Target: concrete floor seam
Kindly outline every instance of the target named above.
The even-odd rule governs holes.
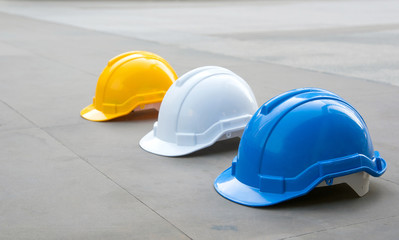
[[[390,216],[373,219],[368,220],[354,223],[345,225],[328,228],[323,229],[311,232],[309,232],[288,237],[279,239],[280,240],[285,240],[295,238],[312,234],[317,233],[343,228],[344,228],[361,224],[367,223],[374,222],[387,219],[398,217],[399,215],[394,215]]]
[[[92,29],[64,23],[54,22],[47,20],[39,19],[17,14],[11,14],[0,10],[1,13],[8,15],[29,19],[36,21],[48,23],[56,25],[61,25],[73,28],[81,29],[86,31],[95,32],[103,34],[112,36],[116,36],[128,39],[132,39],[155,44],[174,47],[179,49],[184,50],[188,49],[199,53],[203,53],[210,54],[218,56],[227,57],[238,60],[245,61],[256,62],[260,62],[276,66],[285,67],[305,71],[324,74],[341,77],[349,78],[376,83],[388,85],[396,88],[397,86],[386,82],[382,82],[371,79],[343,75],[336,73],[321,71],[293,66],[287,65],[280,63],[271,62],[260,57],[248,58],[244,58],[227,54],[215,53],[215,52],[196,49],[177,45],[169,44],[163,44],[156,41],[129,36],[123,35],[124,34],[113,33],[105,31],[101,31],[96,29]],[[48,60],[54,61],[71,67],[75,69],[97,77],[98,75],[86,71],[69,64],[61,62],[56,59],[49,58],[40,54],[35,53],[30,50],[22,48]],[[19,48],[21,47],[13,45],[8,42],[5,43],[15,47]],[[284,89],[278,89],[281,90],[286,90]]]
[[[44,132],[60,144],[71,152],[80,159],[85,162],[91,167],[109,180],[121,189],[134,198],[150,210],[168,223],[181,233],[187,237],[187,238],[192,239],[190,236],[178,227],[163,216],[154,209],[152,208],[147,204],[124,187],[118,183],[105,173],[95,166],[82,156],[71,149],[59,140],[54,136],[48,132],[42,129]]]
[[[8,104],[1,100],[0,101],[32,124],[37,128],[44,132],[45,133],[68,150],[80,159],[85,162],[95,170],[104,176],[117,186],[133,197],[138,201],[149,209],[172,226],[177,230],[187,237],[187,238],[192,239],[191,237],[178,227],[163,216],[140,199],[118,183],[106,174],[92,164],[86,159],[71,149],[54,136],[44,129],[39,127],[39,126],[21,113],[13,108]]]
[[[243,32],[228,34],[213,34],[209,35],[218,37],[245,40],[249,39],[252,40],[265,37],[277,38],[282,37],[290,37],[299,38],[304,37],[308,38],[311,36],[325,36],[327,32],[328,34],[333,35],[344,33],[361,33],[368,32],[371,30],[375,31],[379,31],[394,30],[399,29],[399,24],[395,23],[391,24],[368,25],[360,26],[351,26],[331,28],[325,29],[325,28],[305,30],[278,31],[256,32]]]
[[[325,72],[309,69],[300,68],[292,66],[281,64],[270,62],[269,61],[257,58],[244,58],[236,56],[225,54],[217,53],[210,51],[201,50],[177,45],[169,44],[163,44],[156,41],[151,41],[151,40],[134,37],[116,33],[112,33],[95,29],[92,29],[64,23],[54,22],[47,20],[39,19],[17,14],[11,14],[7,12],[2,12],[0,9],[0,12],[4,14],[27,19],[31,19],[35,21],[43,22],[57,25],[61,25],[73,28],[81,29],[86,31],[95,32],[102,34],[121,37],[124,38],[137,40],[165,46],[169,46],[183,50],[187,50],[188,49],[200,53],[210,54],[218,56],[227,57],[241,61],[245,61],[256,62],[256,61],[265,63],[276,66],[279,66],[306,71],[326,74]],[[358,78],[354,77],[354,78],[374,82],[378,82],[373,80]],[[336,76],[349,77],[343,75],[335,74],[331,75]],[[44,57],[49,60],[53,60],[52,59]],[[39,54],[36,55],[43,57]],[[62,62],[56,61],[62,64]],[[98,76],[95,73],[94,76]],[[283,89],[277,89],[280,90],[285,90]],[[86,71],[81,70],[84,72]],[[92,73],[89,74],[93,75]],[[77,69],[80,70],[82,69]],[[326,73],[329,74],[331,73]]]
[[[40,128],[37,124],[32,121],[20,112],[14,108],[6,102],[2,100],[0,100],[0,102],[7,106],[9,108],[16,113],[26,120],[37,128]]]
[[[30,49],[21,47],[21,46],[14,45],[8,41],[0,40],[0,41],[18,49],[22,49],[31,53],[32,53],[33,56],[39,57],[49,61],[63,65],[79,71],[87,74],[92,76],[96,76],[97,77],[98,75],[84,70],[73,65],[63,62],[62,62],[55,58],[51,58],[49,57],[33,51]]]
[[[380,84],[387,85],[394,88],[398,88],[397,86],[386,82],[382,82],[371,79],[357,77],[355,76],[350,76],[342,75],[337,73],[321,71],[322,70],[309,69],[298,67],[287,65],[280,63],[276,63],[270,62],[261,58],[257,58],[255,59],[251,59],[251,61],[255,62],[259,62],[266,63],[272,65],[290,68],[298,70],[311,72],[329,75],[332,76],[341,77],[346,78],[359,80],[368,82]],[[240,59],[243,60],[247,60],[245,59]]]
[[[392,183],[396,185],[399,185],[399,183],[393,181],[385,178],[384,177],[380,177],[382,180]]]
[[[180,49],[189,49],[194,51],[217,55],[222,56],[226,56],[218,53],[209,52],[193,49],[171,44],[163,44],[156,41],[152,41],[147,39],[143,39],[139,38],[116,33],[87,28],[65,23],[55,22],[47,20],[31,17],[30,17],[23,15],[17,14],[1,11],[1,8],[0,10],[0,14],[2,14],[16,17],[21,18],[28,20],[41,22],[54,25],[58,25],[65,26],[70,28],[74,28],[86,31],[93,32],[97,33],[111,36],[115,36],[127,39],[132,39],[144,42],[152,43],[157,45],[168,46],[174,47]],[[232,57],[236,59],[243,60],[242,58],[236,57]],[[39,54],[36,55],[40,56]],[[7,44],[9,44],[8,41]],[[230,57],[232,56],[227,56]]]
[[[32,127],[22,127],[12,128],[1,130],[0,129],[0,133],[5,133],[9,132],[18,131],[23,130],[21,131],[28,130],[37,129],[42,130],[39,128],[34,126]]]
[[[133,197],[145,206],[150,210],[167,222],[176,229],[184,235],[190,239],[193,239],[190,237],[183,231],[155,210],[149,206],[136,196],[130,192],[125,188],[115,181],[110,177],[92,164],[90,162],[68,147],[54,136],[44,129],[39,127],[39,126],[26,117],[24,115],[13,108],[5,102],[1,100],[0,101],[18,114],[25,119],[34,125],[36,128],[41,130],[53,139],[71,152],[80,159],[87,163],[90,166],[98,172],[104,176],[120,188]]]

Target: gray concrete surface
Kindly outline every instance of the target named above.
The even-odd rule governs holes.
[[[358,5],[357,1],[336,1],[232,2],[111,2],[70,2],[2,1],[0,7],[0,164],[0,239],[397,239],[399,232],[399,165],[396,157],[399,151],[399,88],[380,81],[396,83],[397,78],[398,48],[395,34],[397,15],[393,13],[397,2],[364,2],[355,22],[344,18]],[[371,133],[375,149],[379,150],[388,163],[388,171],[380,178],[371,178],[370,192],[360,199],[345,185],[316,189],[306,196],[271,207],[261,208],[246,207],[227,201],[214,191],[213,182],[220,172],[229,166],[237,150],[239,139],[225,141],[185,157],[169,158],[152,155],[140,149],[137,142],[152,126],[157,117],[157,112],[134,113],[113,121],[101,123],[86,121],[79,116],[79,110],[91,102],[98,76],[108,59],[122,52],[139,49],[152,51],[166,58],[180,75],[193,68],[205,65],[218,65],[229,68],[244,78],[253,89],[259,103],[263,103],[275,95],[297,87],[321,87],[337,93],[354,105],[364,118]],[[300,27],[283,33],[285,24],[268,24],[273,31],[256,32],[266,25],[251,25],[251,16],[258,16],[261,21],[268,15],[250,14],[256,11],[276,14],[286,8],[298,9],[310,14],[289,18]],[[321,4],[334,16],[345,9],[342,19],[332,18],[328,26],[341,25],[349,21],[347,31],[333,27],[314,31],[324,24],[304,29],[312,24],[322,17],[308,9]],[[269,60],[262,48],[269,43],[278,46],[275,54],[283,59],[298,59],[295,64]],[[353,74],[353,67],[347,65],[349,56],[353,56],[357,64],[370,67],[361,71],[364,77]],[[313,44],[305,39],[326,42],[324,47],[332,50],[331,56],[324,56],[320,48],[305,48]],[[304,49],[309,53],[283,51],[285,42],[282,38],[294,40],[290,43]],[[246,42],[236,52],[226,51],[237,45],[230,43],[230,38]],[[337,31],[348,37],[338,40],[344,42],[345,50],[335,44]],[[200,20],[215,16],[219,11],[224,17],[215,23]],[[244,54],[245,50],[258,41],[259,57],[256,52]],[[173,40],[172,35],[176,32],[189,37],[184,41]],[[172,24],[170,28],[154,28],[155,24],[164,22]],[[236,12],[246,21],[233,21]],[[192,31],[188,28],[196,20],[199,27]],[[204,38],[217,37],[216,45]],[[315,64],[325,57],[331,59],[320,65]],[[220,32],[220,25],[229,25],[226,31]],[[143,16],[154,14],[153,22]],[[190,13],[194,16],[203,16],[188,21]],[[355,42],[353,33],[362,35]],[[150,34],[145,37],[138,37],[146,31]],[[113,24],[104,24],[113,19]],[[241,26],[236,32],[234,26]],[[308,63],[309,67],[298,65]],[[380,29],[385,29],[382,37]]]
[[[63,24],[140,39],[153,42],[214,53],[262,62],[274,63],[306,69],[390,83],[399,86],[399,0],[353,0],[303,1],[299,0],[283,1],[252,1],[119,1],[82,2],[56,1],[32,2],[18,1],[0,1],[0,11]]]

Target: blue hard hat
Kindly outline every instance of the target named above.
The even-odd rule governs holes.
[[[362,117],[353,107],[340,97],[335,94],[325,90],[314,88],[303,88],[286,92],[270,100],[261,106],[253,116],[246,127],[240,142],[238,154],[234,159],[231,166],[217,177],[214,184],[216,191],[224,197],[234,202],[250,206],[265,206],[274,204],[306,194],[325,180],[330,185],[334,179],[351,174],[365,172],[375,177],[382,175],[386,169],[386,163],[373,148],[372,142],[366,125]]]

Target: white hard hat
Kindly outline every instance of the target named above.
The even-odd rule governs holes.
[[[185,155],[209,146],[218,141],[235,137],[241,137],[243,131],[247,123],[258,108],[257,102],[251,89],[247,83],[237,75],[229,70],[221,67],[210,66],[195,69],[181,76],[168,90],[163,100],[159,113],[158,122],[155,122],[153,129],[140,140],[140,146],[145,150],[152,153],[165,156],[178,156]]]

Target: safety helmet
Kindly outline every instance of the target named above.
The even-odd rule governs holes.
[[[166,60],[155,54],[143,51],[135,51],[131,52],[127,52],[117,56],[110,60],[98,79],[95,96],[92,104],[84,108],[81,112],[81,116],[87,120],[96,121],[105,121],[126,115],[133,111],[148,109],[152,108],[159,109],[159,105],[168,89],[177,78],[177,76],[175,72]]]
[[[206,66],[195,69],[181,76],[170,88],[167,92],[161,106],[158,117],[158,121],[153,125],[153,130],[143,137],[140,142],[140,146],[145,150],[152,153],[165,156],[179,156],[188,154],[211,145],[217,141],[235,137],[240,137],[246,125],[258,107],[256,100],[252,91],[247,83],[241,78],[229,70],[221,67],[211,66]]]
[[[335,94],[325,90],[314,88],[303,88],[286,92],[270,100],[260,107],[248,123],[241,139],[237,155],[232,162],[232,166],[219,175],[214,183],[215,190],[224,197],[234,202],[249,206],[265,206],[274,204],[306,194],[318,185],[331,185],[337,183],[348,183],[360,196],[365,194],[368,190],[368,174],[377,177],[383,174],[386,169],[386,163],[380,156],[378,152],[374,152],[372,142],[366,124],[360,115],[350,104]]]

